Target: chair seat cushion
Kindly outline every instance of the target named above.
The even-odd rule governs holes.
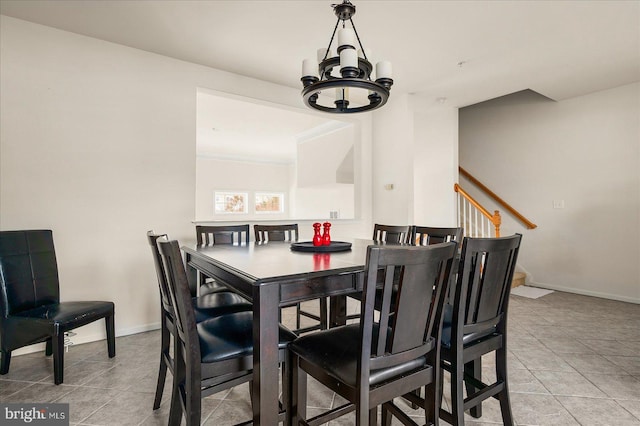
[[[26,345],[40,342],[57,334],[74,329],[110,315],[114,315],[114,303],[105,301],[79,301],[77,302],[65,302],[49,304],[18,312],[4,319],[4,333],[0,341],[0,349],[10,351]]]
[[[64,329],[75,328],[114,313],[114,303],[105,301],[79,301],[77,302],[64,302],[46,305],[13,314],[17,317],[26,318],[60,327]]]
[[[200,296],[204,295],[218,292],[223,291],[230,291],[230,288],[225,285],[214,280],[210,278],[207,278],[205,283],[201,284],[199,290],[198,289]]]
[[[357,363],[360,356],[360,324],[353,324],[321,331],[299,337],[290,345],[289,349],[308,362],[320,367],[333,377],[351,386],[356,386]],[[404,374],[427,366],[426,357],[421,357],[396,366],[370,371],[369,385],[375,385]],[[378,326],[374,324],[373,341],[377,341]]]
[[[225,314],[243,311],[247,311],[252,309],[252,304],[247,300],[241,296],[230,291],[224,291],[222,292],[210,293],[192,299],[196,322],[200,322]]]
[[[443,317],[443,325],[441,337],[442,345],[447,348],[451,347],[452,324],[453,310],[453,305],[446,304],[444,308]],[[463,346],[487,336],[494,334],[496,331],[496,327],[491,327],[487,329],[479,332],[470,333],[463,336]]]
[[[203,363],[212,363],[234,358],[249,356],[253,354],[253,312],[246,311],[227,314],[198,323],[197,328],[200,343],[201,359]],[[285,349],[289,343],[295,339],[296,335],[284,327],[279,325],[279,349]]]

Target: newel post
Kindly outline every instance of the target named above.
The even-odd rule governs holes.
[[[495,237],[500,237],[500,232],[501,218],[500,214],[498,210],[495,210],[494,213],[492,220],[493,223],[495,228]]]

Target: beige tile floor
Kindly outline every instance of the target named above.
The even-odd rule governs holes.
[[[509,319],[509,381],[513,414],[518,425],[640,425],[640,305],[626,303],[558,292],[533,300],[512,295]],[[107,358],[105,341],[71,347],[65,358],[65,383],[59,386],[52,385],[52,360],[39,353],[13,357],[10,374],[0,377],[0,402],[69,402],[71,424],[94,425],[166,425],[170,390],[167,386],[162,407],[155,412],[151,409],[157,372],[159,333],[155,331],[117,338],[117,358]],[[250,406],[247,385],[206,398],[203,403],[202,424],[209,426],[223,426],[250,419]],[[340,403],[339,398],[316,382],[310,381],[308,414],[314,414]],[[467,418],[467,425],[501,424],[498,401],[490,400],[484,404],[482,419]],[[491,377],[492,358],[486,356],[483,367],[484,376]],[[335,425],[353,425],[353,418],[347,416],[331,423]],[[285,324],[292,320],[291,311],[284,315]],[[445,406],[449,400],[446,381],[445,386]],[[411,415],[420,416],[420,411],[411,411]]]

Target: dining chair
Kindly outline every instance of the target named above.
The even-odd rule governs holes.
[[[449,275],[456,250],[456,243],[451,242],[427,247],[403,246],[368,246],[359,323],[340,326],[299,337],[290,345],[292,378],[291,413],[293,419],[309,425],[323,424],[355,410],[357,426],[377,424],[377,406],[382,405],[382,420],[385,425],[391,424],[391,417],[396,416],[403,424],[416,425],[414,421],[393,402],[394,398],[410,394],[415,390],[424,386],[427,397],[422,400],[427,424],[436,423],[439,410],[439,346],[444,298]],[[306,419],[306,392],[307,374],[348,401],[345,403],[310,419]],[[397,271],[400,271],[398,296],[394,307],[391,302],[391,293]],[[381,284],[383,289],[382,311],[375,311],[376,288]]]
[[[0,231],[0,375],[8,374],[12,351],[35,343],[46,342],[45,355],[53,355],[54,381],[56,385],[63,383],[64,361],[64,334],[69,331],[101,319],[105,319],[108,355],[111,359],[115,356],[114,303],[109,301],[77,301],[61,302],[58,270],[53,238],[51,230],[22,230],[18,231]]]
[[[317,314],[302,309],[300,302],[290,306],[296,306],[296,329],[292,330],[297,334],[300,334],[312,331],[326,329],[328,328],[328,307],[327,298],[319,298],[319,313]],[[298,224],[274,225],[258,225],[254,225],[255,241],[259,243],[264,243],[270,241],[287,241],[294,242],[298,241]],[[302,317],[310,318],[318,324],[302,327]]]
[[[249,240],[249,224],[242,225],[196,225],[196,235],[197,245],[200,246],[244,244],[248,244]],[[230,288],[220,281],[204,275],[198,271],[198,294],[201,295],[223,291],[230,291]]]
[[[411,240],[413,227],[410,225],[391,225],[375,224],[374,227],[372,239],[377,242],[381,242],[393,244],[410,244]],[[347,314],[345,317],[346,320],[354,320],[359,318],[359,313],[354,314]],[[361,300],[361,292],[356,292],[348,295],[350,297],[357,300]],[[380,308],[381,299],[380,290],[378,290],[378,296],[376,304],[377,308]],[[393,292],[395,298],[395,289]]]
[[[160,407],[166,378],[167,370],[174,374],[174,360],[170,348],[171,337],[175,338],[175,318],[163,264],[157,244],[157,240],[168,241],[167,234],[156,234],[152,231],[147,231],[147,240],[150,245],[157,278],[160,295],[161,313],[160,329],[161,333],[161,341],[160,360],[156,391],[153,406],[154,411]],[[252,310],[252,304],[241,296],[230,291],[222,291],[191,298],[196,323],[218,316],[222,314]]]
[[[255,241],[257,242],[280,241],[289,241],[293,242],[298,241],[298,224],[270,225],[258,225],[254,225]]]
[[[169,417],[169,426],[180,425],[183,415],[187,426],[201,425],[201,398],[230,388],[251,380],[253,364],[253,314],[249,311],[237,312],[225,314],[197,323],[192,303],[192,298],[178,242],[157,240],[164,270],[175,321],[174,350],[174,370],[171,407]],[[289,395],[288,380],[287,346],[297,336],[283,326],[279,326],[279,341],[278,352],[280,362],[284,364],[283,371],[283,406],[287,407]],[[281,410],[280,421],[286,421],[286,411]]]
[[[497,238],[464,238],[462,245],[460,267],[452,304],[445,304],[442,337],[441,367],[451,373],[451,413],[441,409],[440,418],[455,426],[464,425],[464,411],[469,410],[471,415],[476,418],[482,417],[481,402],[492,396],[499,400],[503,425],[513,425],[513,421],[509,398],[507,368],[507,316],[511,282],[515,268],[522,235],[516,234],[512,236]],[[481,356],[495,351],[496,382],[488,385],[481,381]],[[463,397],[463,384],[467,392],[467,398]]]
[[[422,246],[452,241],[460,243],[463,238],[464,229],[461,227],[437,227],[417,226],[413,226],[411,240],[413,244]]]
[[[412,229],[411,225],[404,225],[400,226],[392,225],[375,224],[372,239],[375,241],[400,244],[401,243],[407,244],[411,243]]]

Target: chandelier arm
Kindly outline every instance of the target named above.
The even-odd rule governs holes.
[[[324,56],[323,61],[326,60],[330,51],[330,48],[335,36],[340,21],[339,17],[338,19],[335,26],[328,46]]]
[[[365,50],[362,44],[357,31],[354,23],[350,17],[349,21],[350,21],[355,34],[359,45],[362,52],[363,56],[365,60],[369,60],[368,59],[366,55]]]

